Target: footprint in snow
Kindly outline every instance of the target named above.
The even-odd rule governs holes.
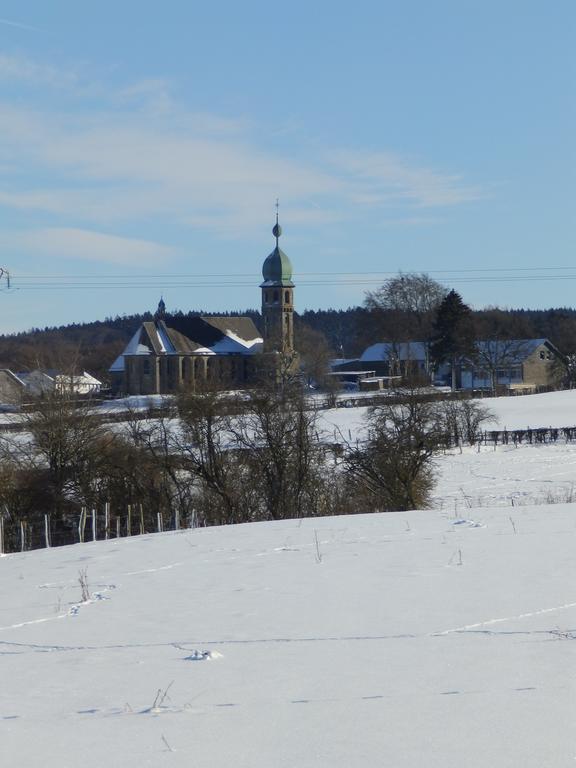
[[[205,650],[201,651],[197,650],[193,650],[191,654],[183,659],[187,661],[198,661],[211,660],[219,658],[222,658],[222,654],[217,651],[209,651]]]
[[[464,525],[470,528],[482,528],[486,527],[485,524],[477,522],[472,520],[464,519],[460,519],[453,521],[452,525]]]

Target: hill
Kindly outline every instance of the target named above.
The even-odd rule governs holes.
[[[572,504],[515,510],[516,532],[503,510],[470,511],[466,520],[435,511],[289,521],[186,531],[11,555],[0,560],[1,656],[0,726],[5,764],[28,767],[140,768],[157,765],[256,768],[380,766],[419,768],[567,765],[573,760],[571,667],[576,609],[572,585],[576,577],[574,509]]]

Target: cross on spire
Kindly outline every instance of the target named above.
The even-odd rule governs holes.
[[[275,206],[276,208],[276,222],[273,228],[272,232],[276,239],[276,248],[278,248],[278,243],[279,237],[282,233],[282,230],[279,224],[279,200],[277,197]]]

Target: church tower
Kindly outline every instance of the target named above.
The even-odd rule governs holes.
[[[262,270],[263,280],[261,284],[264,350],[265,353],[278,352],[289,354],[293,353],[294,347],[293,316],[293,295],[294,285],[292,281],[292,266],[288,257],[279,247],[278,243],[282,230],[279,224],[277,211],[275,225],[272,231],[276,241],[276,246],[270,255],[265,259]]]

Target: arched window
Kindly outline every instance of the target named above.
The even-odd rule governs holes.
[[[285,291],[285,296],[284,300],[286,304],[289,304],[290,302],[290,293],[287,289],[287,291]]]
[[[279,300],[279,293],[276,289],[273,293],[273,300],[276,304]]]

